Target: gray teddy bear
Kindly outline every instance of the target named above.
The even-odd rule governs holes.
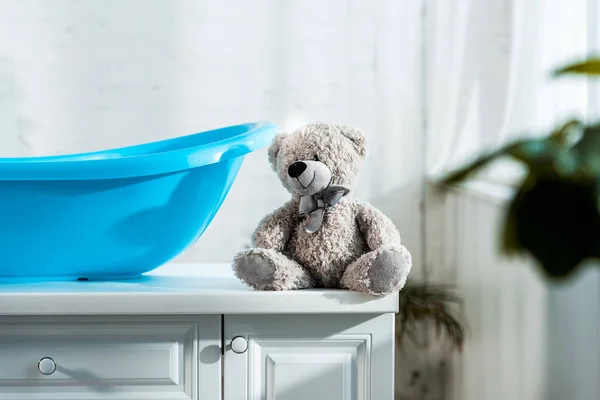
[[[404,286],[412,265],[410,253],[401,243],[400,234],[388,217],[368,203],[354,200],[351,195],[361,163],[366,153],[365,139],[361,131],[352,127],[316,123],[312,123],[289,134],[279,134],[268,149],[269,161],[286,189],[291,193],[292,199],[261,221],[251,239],[255,247],[237,254],[232,265],[237,278],[257,290],[285,290],[317,287],[350,289],[378,296],[384,296],[399,290]]]

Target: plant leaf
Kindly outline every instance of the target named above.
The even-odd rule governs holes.
[[[467,179],[482,168],[498,158],[509,154],[509,147],[507,146],[480,157],[471,163],[449,174],[441,179],[440,184],[443,185],[452,185],[463,181]]]
[[[597,208],[597,192],[593,181],[550,175],[536,176],[532,186],[528,184],[521,188],[509,207],[509,214],[506,222],[503,251],[508,252],[529,253],[536,260],[548,278],[561,279],[570,276],[584,260],[597,255],[600,238],[600,215]]]
[[[548,138],[530,139],[516,141],[492,152],[479,157],[474,161],[442,178],[440,182],[442,186],[455,184],[468,179],[478,171],[498,158],[507,156],[525,164],[531,170],[539,171],[547,169],[551,167],[551,162],[560,148],[556,141]]]
[[[576,119],[571,119],[558,128],[550,134],[549,139],[555,142],[560,146],[570,148],[576,145],[582,138],[584,134],[584,124],[580,121]]]
[[[583,172],[594,178],[600,176],[600,124],[593,124],[591,125],[585,126],[582,138],[579,141],[573,148],[573,151],[578,159]]]
[[[400,292],[399,299],[399,312],[396,317],[399,322],[398,342],[401,347],[405,337],[411,340],[417,347],[425,346],[417,340],[417,333],[419,324],[426,321],[432,321],[438,333],[445,333],[445,337],[455,346],[460,348],[464,341],[465,335],[464,316],[456,308],[462,306],[462,299],[452,290],[452,286],[446,285],[439,285],[417,284],[408,283]]]
[[[554,71],[553,76],[560,76],[568,74],[596,75],[600,75],[600,58],[592,57],[583,61],[572,63],[565,66],[561,67]]]

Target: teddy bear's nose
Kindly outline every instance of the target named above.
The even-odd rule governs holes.
[[[295,162],[289,166],[288,171],[288,175],[292,178],[296,178],[300,176],[306,169],[307,167],[306,163],[300,161],[296,162]]]

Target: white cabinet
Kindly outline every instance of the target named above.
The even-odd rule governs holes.
[[[224,317],[224,337],[227,344],[224,362],[224,400],[293,400],[316,399],[339,400],[393,399],[393,314],[384,314],[379,316],[349,315],[270,315],[262,316],[236,315]],[[230,341],[240,337],[247,341],[247,350],[241,353],[233,351]]]
[[[97,317],[44,318],[36,317],[0,319],[0,400],[178,400],[219,398],[221,369],[220,344],[221,317],[217,316],[200,316],[191,318]]]
[[[394,313],[397,306],[397,296],[380,299],[343,290],[310,290],[291,292],[252,292],[231,276],[223,276],[224,267],[194,266],[181,271],[163,268],[142,279],[117,283],[57,283],[0,285],[0,400],[265,400],[393,400]]]

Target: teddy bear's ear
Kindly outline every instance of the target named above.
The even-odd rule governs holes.
[[[355,127],[343,125],[339,127],[340,131],[345,137],[351,141],[355,149],[360,156],[366,156],[366,142],[365,137],[361,130]]]
[[[279,153],[281,146],[282,141],[285,135],[283,134],[277,134],[268,149],[268,156],[269,162],[273,167],[274,168],[276,164],[277,157]]]

